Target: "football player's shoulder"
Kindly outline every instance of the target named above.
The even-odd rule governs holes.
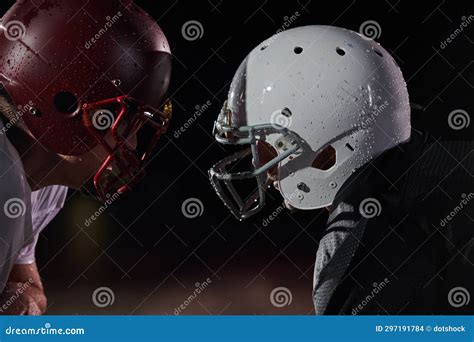
[[[2,190],[0,195],[3,199],[7,196],[19,196],[24,197],[28,191],[23,167],[20,157],[17,152],[4,133],[0,130],[0,185]],[[0,128],[2,128],[1,124]]]
[[[26,177],[20,157],[15,149],[8,139],[0,122],[0,230],[0,245],[6,245],[10,248],[0,248],[0,292],[3,291],[3,287],[16,260],[20,251],[33,237],[31,214],[31,191],[26,179]]]
[[[17,152],[6,136],[4,132],[0,130],[0,220],[2,224],[2,228],[6,229],[7,225],[16,228],[25,227],[25,219],[31,206],[30,201],[31,191],[27,182],[26,177],[21,160]],[[3,128],[0,124],[0,129]]]

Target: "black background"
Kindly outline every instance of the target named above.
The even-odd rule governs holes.
[[[473,22],[444,49],[439,46],[463,21],[462,17],[474,14],[471,1],[433,1],[423,4],[412,1],[318,1],[312,0],[284,1],[135,1],[156,19],[169,40],[174,58],[172,83],[170,93],[174,103],[174,118],[168,137],[163,138],[159,155],[151,164],[147,178],[133,193],[127,195],[89,227],[84,226],[85,221],[100,205],[71,190],[65,209],[40,238],[37,257],[49,297],[50,313],[113,314],[171,314],[194,290],[195,283],[211,279],[213,284],[182,313],[207,314],[309,314],[313,312],[311,298],[312,270],[319,237],[327,215],[323,210],[294,214],[282,212],[267,226],[262,223],[282,202],[277,192],[270,191],[270,200],[265,210],[247,222],[238,223],[215,196],[206,176],[207,169],[227,153],[214,142],[209,132],[227,94],[228,86],[239,64],[256,45],[282,28],[287,19],[298,12],[299,16],[291,27],[313,24],[335,25],[358,31],[361,24],[368,20],[377,20],[382,30],[378,41],[393,55],[401,67],[408,84],[411,102],[418,105],[412,114],[413,125],[443,139],[472,139],[474,123],[462,131],[450,130],[447,118],[451,111],[459,108],[474,114],[472,102],[474,78],[473,51]],[[96,308],[91,301],[92,292],[99,286],[107,286],[115,292],[115,304],[106,308]],[[291,305],[281,308],[273,307],[269,300],[271,290],[279,285],[289,288],[294,296]],[[192,220],[183,216],[180,205],[188,198],[198,198],[204,205],[203,215]],[[195,41],[185,40],[181,32],[183,24],[190,20],[198,20],[205,30],[202,38]],[[194,113],[197,107],[208,102],[212,104],[178,139],[173,135]],[[14,1],[2,1],[2,12]]]

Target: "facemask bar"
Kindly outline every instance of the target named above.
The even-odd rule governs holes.
[[[264,124],[252,126],[232,127],[230,123],[231,114],[226,102],[220,115],[214,126],[214,134],[216,141],[222,144],[231,145],[250,145],[250,147],[227,157],[223,159],[212,167],[209,171],[209,175],[211,183],[217,194],[235,217],[239,220],[244,220],[259,212],[263,207],[265,203],[265,195],[266,189],[270,182],[267,178],[267,172],[288,157],[297,151],[302,145],[302,140],[287,128],[274,124]],[[280,134],[291,142],[291,147],[263,165],[260,165],[260,158],[257,147],[257,140],[264,141],[269,134]],[[257,182],[257,190],[245,200],[238,193],[232,182],[236,180],[252,179],[255,178]],[[253,170],[248,171],[231,173],[227,170],[227,166],[252,155]],[[224,191],[224,186],[227,191],[230,196]]]
[[[169,101],[163,106],[163,111],[155,109],[149,106],[142,105],[133,98],[125,96],[83,105],[83,122],[90,132],[105,149],[109,154],[96,174],[93,180],[99,196],[102,201],[106,201],[109,196],[116,193],[121,194],[132,187],[145,176],[144,166],[162,135],[167,131],[172,115],[172,107]],[[93,116],[97,111],[114,105],[119,105],[120,109],[111,127],[107,130],[111,132],[114,145],[109,144],[94,124]],[[143,154],[137,157],[134,151],[130,149],[126,142],[130,136],[135,134],[145,125],[151,127],[154,132]],[[128,124],[124,132],[118,130],[128,119]],[[133,105],[137,112],[132,116],[130,109]]]

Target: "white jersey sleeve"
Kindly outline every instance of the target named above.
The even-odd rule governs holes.
[[[22,248],[18,256],[16,264],[30,264],[35,262],[35,249],[39,235],[56,216],[63,207],[66,199],[68,189],[67,187],[55,185],[44,188],[34,192],[31,195],[31,211],[34,240],[23,248]]]
[[[24,246],[33,242],[34,236],[32,227],[31,204],[31,191],[27,181],[21,160],[16,150],[7,138],[3,124],[0,119],[0,293],[3,291],[10,272],[21,250]]]

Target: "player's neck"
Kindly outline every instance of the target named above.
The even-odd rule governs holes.
[[[74,187],[74,182],[69,175],[73,175],[76,173],[73,170],[74,165],[70,164],[67,159],[60,156],[46,149],[39,143],[23,131],[17,130],[10,135],[10,140],[18,152],[20,156],[27,179],[31,189],[34,191],[50,185],[62,185]]]

